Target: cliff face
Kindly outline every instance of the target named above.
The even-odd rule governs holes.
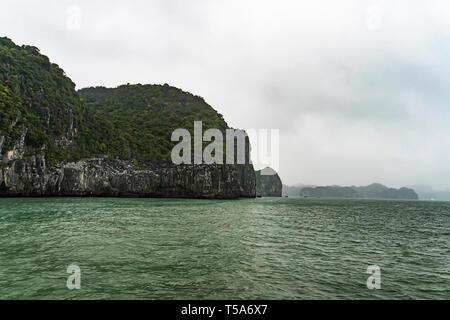
[[[150,85],[122,86],[116,89],[92,88],[83,91],[84,101],[76,91],[73,83],[57,65],[53,64],[34,47],[16,45],[8,38],[0,38],[0,196],[115,196],[220,198],[256,197],[255,174],[252,165],[173,165],[170,160],[170,152],[174,144],[169,137],[174,128],[192,129],[193,121],[203,121],[204,129],[217,128],[223,131],[228,127],[222,117],[201,98],[166,85],[162,86]]]
[[[2,169],[0,173],[0,196],[106,196],[153,197],[225,198],[255,197],[255,181],[253,167],[248,165],[174,165],[166,161],[148,164],[146,169],[140,168],[132,162],[128,161],[99,158],[59,164],[47,167],[44,159],[40,154],[12,162],[10,167]]]
[[[282,184],[281,180],[279,176],[272,168],[266,168],[262,170],[256,171],[256,195],[259,197],[282,197]]]

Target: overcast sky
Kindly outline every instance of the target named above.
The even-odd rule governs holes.
[[[35,45],[54,62],[60,65],[79,88],[100,85],[111,87],[127,83],[169,84],[201,96],[224,116],[230,126],[247,129],[272,128],[280,130],[280,174],[284,184],[357,185],[379,182],[395,187],[416,184],[428,184],[438,188],[450,188],[450,1],[395,1],[287,1],[203,0],[119,1],[1,0],[4,11],[0,20],[0,35],[9,37],[18,44]]]

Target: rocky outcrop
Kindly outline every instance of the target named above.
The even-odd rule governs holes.
[[[25,136],[28,130],[26,126],[22,125],[18,128],[20,135],[10,148],[3,150],[3,154],[0,160],[0,197],[23,196],[88,196],[121,197],[161,197],[227,199],[256,196],[256,185],[255,172],[249,158],[250,152],[248,139],[246,143],[246,164],[221,165],[213,164],[189,164],[175,165],[170,160],[150,161],[139,161],[135,159],[125,160],[112,159],[106,156],[74,161],[63,161],[56,164],[48,164],[45,155],[45,147],[41,150],[25,145]],[[62,137],[58,140],[59,144],[71,144],[73,125],[69,120],[69,126]],[[4,136],[0,140],[0,147],[3,146]],[[16,128],[17,121],[10,125]]]
[[[255,175],[256,181],[256,195],[259,197],[282,197],[282,184],[281,180],[279,176],[272,168],[266,168],[262,170],[256,171]]]
[[[0,196],[112,196],[135,197],[164,197],[217,198],[228,199],[242,197],[255,197],[255,173],[252,165],[174,165],[170,162],[146,163],[145,168],[131,161],[127,161],[99,158],[67,163],[61,163],[47,168],[43,155],[34,155],[23,159],[14,161],[7,167],[1,169],[0,176]]]
[[[126,85],[115,88],[90,88],[77,92],[74,84],[59,66],[53,63],[34,46],[18,46],[8,38],[0,37],[0,196],[111,196],[217,198],[225,199],[256,196],[255,173],[249,159],[249,145],[246,144],[247,164],[237,165],[174,165],[169,159],[174,143],[170,136],[176,128],[191,128],[196,120],[204,122],[204,130],[215,128],[222,132],[229,128],[222,116],[200,97],[166,85]]]
[[[0,158],[0,197],[15,196],[84,196],[137,197],[164,197],[226,199],[256,196],[255,173],[247,155],[246,164],[238,165],[195,164],[189,165],[176,165],[168,160],[139,162],[135,159],[125,160],[112,159],[108,157],[99,157],[75,161],[64,161],[49,165],[45,155],[45,148],[37,148],[26,145],[25,138],[28,128],[24,125],[17,125],[18,121],[14,121],[10,126],[19,132],[18,138],[10,148],[3,148],[5,137],[0,135]],[[55,140],[55,145],[71,145],[74,131],[73,121],[68,121],[68,128]],[[249,156],[249,147],[247,143],[247,153]]]

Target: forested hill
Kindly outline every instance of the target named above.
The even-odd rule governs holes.
[[[409,200],[417,200],[418,196],[414,190],[404,187],[399,189],[389,188],[379,183],[375,183],[367,186],[355,187],[356,186],[348,187],[335,186],[315,187],[308,187],[301,189],[301,190],[299,195],[303,197],[328,198],[354,198],[377,199],[386,199]]]
[[[74,124],[79,124],[83,122],[83,106],[78,95],[75,90],[75,85],[56,64],[51,63],[47,57],[41,54],[36,47],[28,46],[17,46],[9,38],[0,38],[0,151],[4,156],[11,150],[10,156],[3,157],[5,161],[14,160],[15,154],[19,151],[13,148],[26,148],[27,153],[43,150],[50,161],[68,156],[68,148],[75,133]]]
[[[79,90],[79,94],[85,101],[90,111],[95,112],[96,116],[105,120],[109,125],[119,130],[119,138],[126,142],[122,148],[123,152],[120,156],[126,158],[138,158],[161,159],[170,158],[170,153],[174,143],[171,142],[171,133],[178,128],[187,128],[193,135],[193,125],[194,121],[202,120],[204,129],[215,128],[223,131],[228,127],[222,116],[203,100],[204,99],[168,85],[124,85],[112,89],[103,87],[89,88]],[[103,151],[107,146],[101,146]],[[118,137],[110,137],[115,139]]]
[[[174,143],[170,141],[171,132],[177,128],[193,129],[193,120],[202,120],[206,129],[212,127],[223,129],[228,127],[221,116],[201,98],[167,85],[126,85],[111,89],[101,87],[84,89],[77,92],[74,84],[59,66],[53,63],[35,47],[15,45],[9,38],[0,38],[0,151],[1,165],[6,166],[12,161],[34,154],[43,154],[49,164],[67,160],[76,160],[99,156],[124,159],[166,159],[170,157],[170,151]]]

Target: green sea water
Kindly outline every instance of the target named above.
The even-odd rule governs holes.
[[[306,199],[294,198],[269,198],[228,201],[213,200],[84,198],[0,198],[0,299],[450,299],[450,203],[440,202]],[[72,264],[79,266],[81,273],[81,290],[70,290],[66,287],[67,267]],[[369,276],[366,272],[369,265],[378,265],[381,269],[381,290],[369,290],[365,284]]]

